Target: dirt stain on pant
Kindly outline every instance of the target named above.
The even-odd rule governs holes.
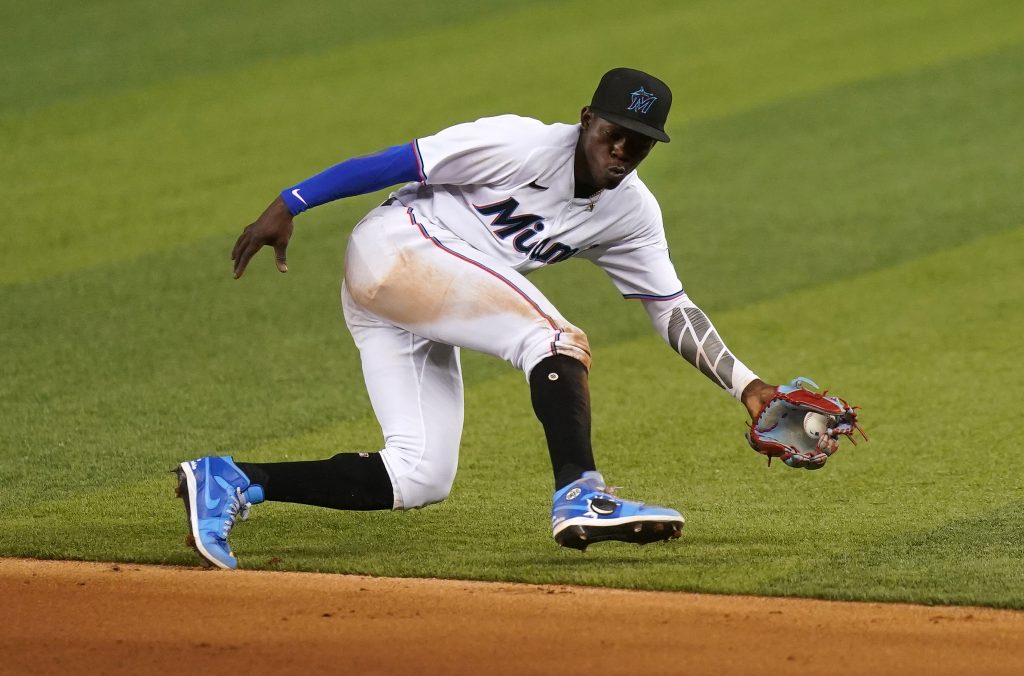
[[[367,219],[352,233],[346,256],[345,285],[356,303],[383,320],[422,336],[476,349],[485,346],[487,352],[506,358],[542,344],[556,353],[574,357],[590,368],[590,350],[586,335],[559,315],[548,310],[551,304],[542,297],[532,298],[524,291],[483,266],[450,253],[406,224],[395,226],[386,216]]]
[[[436,247],[428,240],[415,247],[392,242],[392,246],[379,246],[352,238],[346,259],[346,282],[354,300],[368,310],[400,325],[422,325],[452,319],[468,319],[511,314],[548,324],[548,318],[510,285],[490,273],[439,249],[435,253],[426,247]],[[438,258],[443,255],[449,257],[451,261]]]

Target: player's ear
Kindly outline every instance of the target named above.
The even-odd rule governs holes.
[[[589,106],[584,106],[581,111],[580,119],[582,127],[585,131],[592,121],[594,114]]]

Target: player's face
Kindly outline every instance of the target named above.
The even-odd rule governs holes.
[[[582,133],[577,160],[577,180],[588,183],[597,189],[613,189],[648,156],[656,141],[651,138],[604,119],[593,113],[589,108],[585,108],[581,116]],[[590,176],[579,176],[582,170]]]

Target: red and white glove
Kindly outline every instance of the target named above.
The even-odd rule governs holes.
[[[858,431],[867,441],[867,437],[859,424],[856,409],[840,398],[827,396],[827,392],[817,393],[804,386],[818,387],[814,382],[799,376],[787,385],[778,386],[773,397],[767,401],[752,422],[746,436],[748,443],[756,451],[771,458],[777,457],[790,467],[814,470],[823,467],[830,456],[839,449],[839,437],[844,436],[854,443],[853,432]]]

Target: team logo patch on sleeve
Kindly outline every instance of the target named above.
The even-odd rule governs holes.
[[[648,113],[652,106],[657,100],[656,96],[649,92],[645,91],[642,86],[638,90],[631,93],[631,102],[627,110],[638,112],[644,114]]]

